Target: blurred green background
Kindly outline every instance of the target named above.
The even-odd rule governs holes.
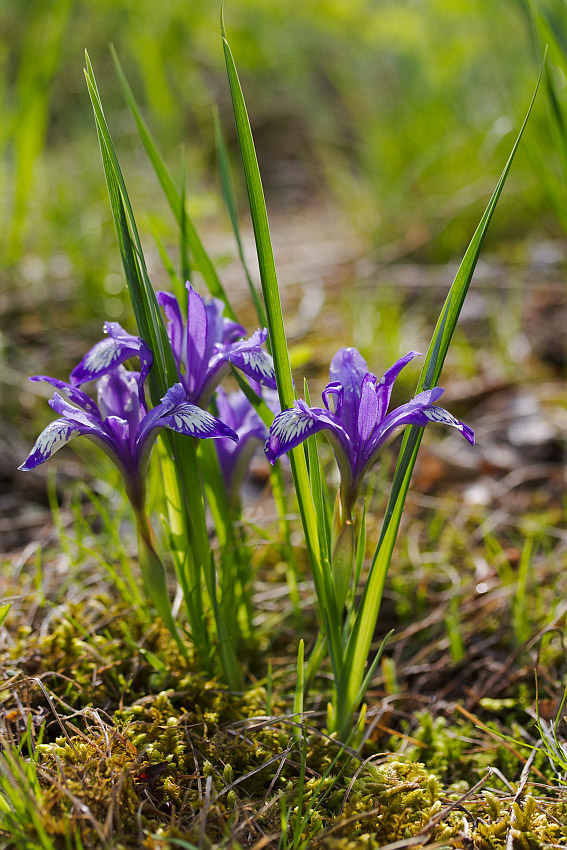
[[[246,96],[271,215],[278,222],[301,222],[285,243],[287,254],[310,252],[310,221],[326,228],[323,210],[337,210],[326,238],[357,238],[360,252],[383,264],[401,261],[445,263],[461,257],[510,150],[533,91],[542,54],[531,31],[527,2],[512,0],[308,0],[294,4],[273,0],[230,0],[225,5],[225,23]],[[38,361],[63,376],[81,355],[86,341],[98,338],[102,317],[128,322],[129,310],[83,69],[85,47],[89,51],[144,243],[155,256],[154,231],[175,255],[178,232],[141,146],[122,98],[108,48],[113,42],[149,124],[176,180],[186,169],[188,205],[206,247],[221,266],[236,253],[218,183],[212,112],[217,104],[233,163],[245,231],[247,219],[219,29],[219,3],[205,0],[51,0],[5,0],[0,5],[0,258],[3,383],[17,385],[22,374],[40,371]],[[486,249],[514,262],[529,258],[530,246],[562,234],[536,162],[555,169],[556,156],[548,127],[545,97],[540,96],[489,235]],[[163,269],[155,272],[158,286],[166,282]]]
[[[449,258],[460,253],[507,154],[534,85],[539,59],[531,39],[526,4],[518,0],[308,0],[295,4],[273,0],[230,0],[225,9],[227,29],[247,98],[270,205],[290,209],[331,197],[378,249],[390,246],[385,259],[411,253],[424,260]],[[218,103],[228,140],[235,147],[219,31],[219,4],[210,0],[166,0],[158,5],[152,0],[4,0],[1,9],[1,45],[2,263],[12,264],[29,252],[45,259],[61,253],[80,280],[102,275],[110,229],[93,123],[82,71],[84,48],[88,48],[134,200],[147,202],[146,212],[159,216],[162,206],[119,92],[107,45],[113,42],[173,172],[180,173],[183,148],[187,159],[188,189],[194,214],[202,218],[218,213],[212,122],[212,105]],[[528,229],[553,230],[554,224],[535,169],[529,160],[529,144],[515,167],[505,203],[491,239],[520,238]],[[539,103],[531,127],[546,148],[545,106]]]

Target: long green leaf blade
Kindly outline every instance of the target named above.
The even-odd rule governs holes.
[[[226,38],[221,14],[221,32],[237,133],[245,178],[257,251],[261,282],[276,377],[282,410],[292,407],[295,396],[294,392],[275,265],[264,194],[248,115],[243,94],[231,50]],[[323,624],[328,637],[330,650],[335,667],[335,675],[339,674],[342,664],[342,653],[335,639],[333,624],[336,620],[333,595],[329,592],[330,584],[326,578],[319,545],[317,522],[303,448],[290,451],[290,462],[310,561],[320,607]]]
[[[346,652],[343,679],[339,686],[339,729],[344,735],[348,730],[351,717],[356,705],[377,620],[385,581],[395,542],[407,493],[424,428],[413,426],[406,430],[391,491],[381,534]],[[543,65],[526,115],[507,162],[480,222],[466,251],[438,320],[418,383],[416,393],[426,387],[434,387],[438,382],[452,336],[471,282],[485,236],[509,172],[533,106],[543,71]]]
[[[184,228],[188,245],[193,257],[194,263],[199,270],[212,296],[220,298],[225,304],[227,313],[232,319],[236,318],[215,268],[203,245],[191,218],[187,214],[183,204],[183,199],[176,186],[158,150],[147,125],[142,117],[140,110],[115,51],[111,46],[112,56],[125,99],[135,121],[139,135],[147,155],[159,181],[176,220],[181,228]]]
[[[139,333],[152,349],[154,356],[150,377],[150,386],[153,403],[157,404],[168,388],[179,380],[177,368],[162,316],[147,270],[131,204],[104,114],[91,63],[87,54],[85,75],[94,113],[114,221]],[[185,589],[200,588],[202,574],[208,586],[209,598],[213,600],[213,588],[209,586],[210,568],[210,553],[200,472],[198,467],[194,442],[179,434],[168,432],[166,442],[175,473],[170,476],[168,487],[168,505],[171,509],[170,517],[177,525],[181,519],[183,527],[175,537],[181,547],[190,545],[193,551],[187,567],[193,573],[181,582]],[[191,630],[197,635],[205,629],[204,612],[200,604],[200,596],[189,589],[192,598],[185,598],[191,621]],[[207,657],[202,657],[205,666],[211,660]]]
[[[216,147],[218,156],[221,187],[236,241],[239,256],[248,284],[259,321],[261,326],[265,327],[267,323],[265,312],[253,281],[245,258],[238,220],[236,195],[234,187],[228,154],[217,109],[214,113]]]

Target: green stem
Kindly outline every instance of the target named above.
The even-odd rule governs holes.
[[[188,651],[179,633],[172,611],[169,596],[167,591],[166,574],[161,560],[156,550],[155,536],[147,516],[143,510],[138,508],[135,512],[138,536],[138,548],[139,560],[144,586],[148,599],[152,602],[161,618],[171,633],[184,657],[188,657]]]

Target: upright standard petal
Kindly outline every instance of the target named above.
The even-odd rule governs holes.
[[[377,384],[377,396],[379,403],[378,422],[386,416],[390,401],[394,383],[402,369],[415,357],[421,354],[416,351],[410,351],[408,354],[401,358],[386,371],[383,376]]]
[[[276,388],[275,377],[272,359],[261,347],[267,336],[267,330],[259,330],[248,340],[239,339],[246,333],[243,326],[223,316],[224,304],[217,298],[206,300],[187,282],[188,298],[187,322],[184,326],[178,302],[172,294],[162,292],[158,293],[158,301],[163,308],[168,324],[168,331],[178,368],[179,378],[186,391],[187,400],[204,408],[208,406],[215,389],[228,372],[231,363],[242,371],[250,378],[272,389]]]
[[[168,335],[176,361],[184,364],[183,372],[186,367],[186,353],[184,343],[184,325],[180,307],[176,297],[171,293],[163,291],[157,291],[156,296],[158,303],[163,309],[166,319],[166,327]]]
[[[329,377],[332,384],[340,383],[343,389],[341,410],[339,415],[347,432],[353,441],[357,439],[358,417],[358,410],[363,379],[368,372],[367,363],[355,347],[340,348],[331,361]]]
[[[380,407],[376,389],[375,375],[367,373],[363,379],[358,410],[357,430],[359,443],[364,443],[369,437],[377,423]]]
[[[119,366],[99,379],[97,383],[97,396],[102,417],[106,419],[110,416],[117,416],[127,421],[131,432],[135,431],[146,411],[140,403],[140,390],[139,385],[141,378],[139,373],[127,371],[123,366]]]
[[[193,400],[203,382],[208,362],[207,352],[208,344],[208,318],[203,299],[190,284],[187,284],[188,294],[188,316],[186,329],[187,373],[185,380],[189,396]]]

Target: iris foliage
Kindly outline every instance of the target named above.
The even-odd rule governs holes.
[[[74,437],[87,436],[110,456],[121,474],[136,519],[141,570],[147,597],[186,653],[185,623],[172,612],[162,552],[145,510],[148,458],[158,435],[162,435],[159,454],[168,510],[166,545],[185,603],[186,627],[202,665],[237,690],[243,681],[239,654],[244,640],[253,635],[252,576],[240,533],[238,488],[253,446],[267,437],[266,452],[271,462],[288,452],[317,600],[322,632],[314,650],[307,680],[316,672],[326,646],[333,674],[333,687],[327,726],[346,740],[384,644],[368,666],[384,583],[423,429],[431,421],[457,428],[469,442],[475,441],[471,429],[435,403],[443,391],[437,386],[448,347],[479,256],[480,249],[523,131],[523,127],[452,285],[429,347],[414,398],[392,412],[387,412],[394,380],[417,352],[402,357],[378,380],[354,348],[341,349],[333,360],[322,407],[312,407],[306,384],[304,401],[297,399],[293,382],[265,201],[249,120],[233,56],[222,27],[222,41],[256,245],[263,299],[256,292],[242,251],[228,162],[219,131],[218,142],[223,190],[261,326],[247,339],[187,210],[184,185],[176,186],[145,124],[116,55],[114,59],[120,82],[143,144],[180,229],[179,276],[172,265],[173,292],[154,293],[133,212],[88,55],[85,72],[120,251],[137,326],[137,336],[112,323],[106,323],[107,337],[92,348],[70,374],[69,381],[39,375],[57,390],[50,404],[60,417],[45,428],[21,469],[33,469]],[[365,546],[365,510],[358,499],[366,475],[387,442],[407,425],[380,538],[359,600]],[[334,507],[319,460],[317,433],[328,436],[340,468],[341,482]],[[284,535],[288,535],[280,472],[271,477]],[[209,539],[207,505],[214,520],[220,553],[215,563]],[[237,394],[228,395],[218,386],[232,369],[241,387]],[[183,279],[198,270],[212,298],[206,298]],[[292,600],[297,604],[297,578],[291,556],[288,576]],[[80,386],[96,381],[96,403]],[[127,370],[123,364],[133,358],[139,359],[139,371]]]

